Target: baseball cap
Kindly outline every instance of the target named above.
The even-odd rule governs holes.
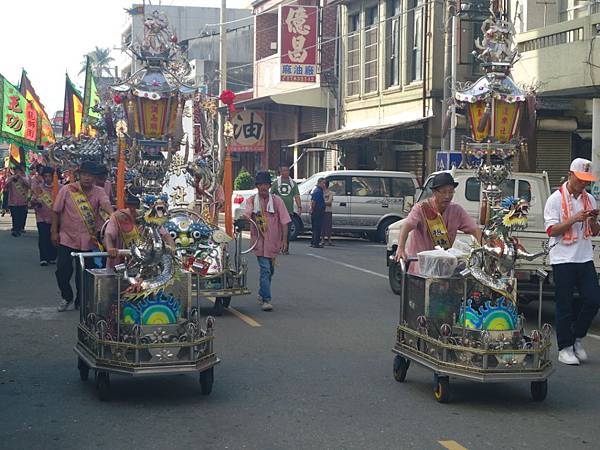
[[[592,174],[592,161],[582,158],[577,158],[572,161],[569,169],[580,181],[594,182],[599,180]]]

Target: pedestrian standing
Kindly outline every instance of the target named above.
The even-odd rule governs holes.
[[[322,231],[322,245],[326,244],[330,246],[334,246],[331,238],[332,232],[332,209],[334,193],[329,189],[329,181],[325,179],[324,186],[324,190],[325,210],[323,218]]]
[[[295,203],[299,216],[302,212],[302,208],[300,196],[297,183],[289,176],[289,168],[286,164],[279,166],[279,175],[276,180],[271,189],[271,193],[279,196],[283,201],[289,214],[291,219],[295,216],[294,208],[294,203]],[[290,228],[292,224],[292,220],[288,225],[288,232],[287,239],[288,249],[282,254],[289,254],[289,246]]]
[[[79,168],[79,181],[73,182],[61,188],[53,204],[51,236],[53,244],[58,247],[56,277],[62,300],[58,307],[59,312],[72,308],[74,298],[70,282],[73,272],[73,260],[70,252],[86,252],[98,247],[96,217],[99,210],[103,209],[106,214],[112,214],[112,208],[104,190],[95,185],[94,175],[96,168],[95,164],[89,161],[84,161]],[[80,273],[80,267],[77,263],[76,272],[76,281],[77,294],[75,298],[75,308],[79,307],[81,298]],[[86,268],[93,268],[93,260],[85,259]]]
[[[325,179],[320,177],[317,182],[317,185],[311,194],[311,202],[310,211],[311,219],[312,237],[310,246],[314,248],[322,248],[321,241],[321,235],[325,205],[324,193]]]
[[[552,267],[555,286],[556,330],[559,351],[558,360],[564,364],[575,365],[587,360],[588,356],[582,345],[582,340],[585,336],[600,306],[600,289],[593,259],[593,249],[591,237],[600,233],[600,226],[597,221],[598,211],[595,199],[584,190],[592,181],[599,181],[591,173],[591,161],[581,158],[575,158],[571,164],[568,179],[562,186],[549,197],[544,210],[545,229],[550,237],[550,247],[549,260]],[[583,298],[580,307],[575,308],[573,296],[575,287]]]
[[[52,244],[51,237],[52,211],[52,195],[53,169],[49,167],[44,167],[41,171],[42,182],[32,183],[32,196],[31,203],[35,210],[37,228],[38,230],[38,243],[40,266],[45,266],[56,263],[57,253],[56,247]]]
[[[271,281],[274,274],[275,259],[279,252],[287,250],[287,242],[288,224],[290,220],[289,214],[283,200],[279,197],[270,193],[272,183],[269,172],[258,172],[255,179],[255,184],[259,193],[248,199],[244,214],[257,224],[258,230],[252,227],[251,236],[252,241],[256,243],[254,250],[260,268],[259,297],[263,311],[272,311]]]
[[[112,204],[112,184],[110,180],[108,180],[108,176],[109,172],[107,167],[104,165],[98,164],[96,170],[95,181],[96,185],[104,189],[105,192]]]
[[[14,174],[8,178],[7,182],[8,188],[8,206],[11,212],[12,224],[12,236],[19,237],[24,230],[27,216],[30,193],[30,182],[25,175],[23,166],[19,165],[14,168]]]

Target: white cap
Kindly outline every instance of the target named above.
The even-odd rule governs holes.
[[[569,169],[579,180],[584,181],[593,182],[598,180],[592,173],[592,162],[586,159],[582,158],[577,158],[572,161]]]

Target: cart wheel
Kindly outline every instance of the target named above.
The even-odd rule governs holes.
[[[96,374],[96,387],[98,392],[98,396],[101,401],[108,401],[110,397],[110,383],[109,372],[99,371]]]
[[[223,301],[224,308],[229,308],[231,300],[231,297],[222,297],[222,301]]]
[[[85,362],[80,358],[78,358],[78,368],[80,376],[81,381],[87,381],[89,376],[89,368]]]
[[[212,367],[200,373],[199,378],[201,389],[202,395],[208,395],[211,393],[214,379],[214,370]]]
[[[224,306],[223,297],[217,297],[215,300],[213,312],[215,316],[222,316],[224,311]]]
[[[534,401],[539,402],[544,401],[547,395],[548,386],[547,379],[542,381],[537,381],[531,382],[531,394]]]
[[[404,382],[406,377],[407,371],[410,366],[410,360],[407,359],[397,354],[394,359],[393,370],[394,379],[398,382]]]
[[[434,384],[435,382],[434,396],[437,401],[441,403],[445,403],[449,402],[450,398],[449,377],[445,376],[437,376],[436,374]]]

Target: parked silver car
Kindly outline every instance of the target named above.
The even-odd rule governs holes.
[[[289,238],[295,239],[297,235],[311,229],[311,224],[309,211],[310,203],[310,194],[316,185],[318,179],[322,177],[329,181],[329,189],[334,193],[332,209],[332,222],[333,232],[341,232],[362,234],[366,233],[374,240],[384,241],[385,233],[389,225],[405,217],[418,193],[419,186],[415,175],[408,172],[365,170],[322,171],[307,179],[299,188],[303,210],[301,219],[294,216],[296,233]]]

